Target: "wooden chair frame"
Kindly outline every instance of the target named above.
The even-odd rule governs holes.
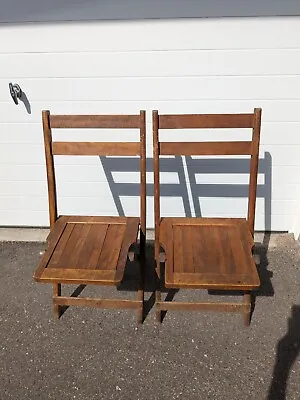
[[[169,256],[169,262],[173,262],[173,256],[169,255],[165,251],[161,252],[161,247],[165,247],[161,244],[161,229],[163,219],[160,215],[160,170],[159,163],[160,155],[185,156],[198,155],[202,156],[217,155],[251,155],[247,221],[250,234],[249,242],[252,249],[254,245],[254,230],[257,184],[261,115],[261,109],[255,108],[253,113],[249,114],[199,114],[159,115],[158,111],[153,111],[153,147],[154,169],[154,201],[155,223],[155,249],[156,271],[158,282],[156,292],[156,319],[161,322],[161,312],[168,310],[208,310],[242,312],[244,316],[245,324],[249,326],[251,315],[251,291],[259,286],[259,283],[250,288],[242,285],[238,290],[242,290],[244,294],[243,303],[186,302],[162,301],[161,292],[162,286],[161,263],[165,263]],[[159,142],[159,130],[168,129],[196,129],[230,128],[252,128],[252,141],[223,142]],[[164,285],[170,288],[198,288],[191,281],[189,285]],[[182,223],[187,222],[205,220],[205,218],[182,218]],[[225,284],[217,290],[234,290],[235,288]],[[207,289],[211,288],[204,285],[200,288]]]
[[[68,306],[72,305],[108,308],[125,308],[137,310],[137,319],[140,324],[143,320],[145,250],[146,238],[146,132],[145,111],[140,111],[140,115],[51,115],[49,111],[43,111],[42,116],[47,174],[50,225],[50,233],[47,240],[48,245],[40,264],[34,275],[35,281],[53,283],[53,293],[54,315],[58,319],[61,314],[61,306]],[[63,283],[119,285],[123,276],[118,270],[112,282],[98,278],[91,272],[90,277],[85,273],[85,278],[68,277],[64,276],[61,280],[57,276],[51,277],[49,272],[46,277],[44,270],[55,248],[55,241],[61,233],[53,232],[54,227],[69,220],[79,221],[96,221],[109,220],[109,217],[72,217],[58,216],[56,185],[54,162],[54,155],[67,155],[140,156],[140,207],[139,230],[139,270],[137,300],[105,299],[66,297],[61,297],[61,287]],[[127,129],[138,129],[140,133],[140,142],[61,142],[52,140],[52,128],[60,128]],[[131,243],[128,242],[124,254],[123,247],[119,256],[125,263],[127,256],[132,261],[135,255],[131,250]],[[125,221],[127,217],[110,217],[118,220]],[[128,253],[125,252],[128,247]]]

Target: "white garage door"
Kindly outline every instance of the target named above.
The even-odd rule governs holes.
[[[151,109],[157,109],[163,113],[192,113],[251,112],[254,107],[263,107],[263,113],[256,229],[289,230],[292,226],[298,198],[300,167],[300,118],[300,18],[267,18],[143,20],[44,24],[0,24],[0,225],[48,226],[47,192],[41,123],[41,109],[49,109],[54,113],[136,113],[143,109],[147,110],[148,158],[148,227],[153,226]],[[176,158],[162,162],[162,215],[244,216],[246,212],[247,178],[247,161],[240,159],[218,159],[200,160]],[[114,215],[120,213],[135,214],[138,206],[138,176],[136,160],[96,158],[61,158],[57,160],[59,203],[59,213],[109,214]],[[8,82],[18,83],[26,94],[26,99],[16,107],[8,92]],[[133,140],[135,135],[129,131],[126,139]],[[187,133],[187,137],[194,138],[198,133]],[[96,132],[90,132],[90,137],[96,138]],[[218,139],[223,133],[216,133],[214,138]],[[206,138],[212,133],[208,132],[201,137]]]

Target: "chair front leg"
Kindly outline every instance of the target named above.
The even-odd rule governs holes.
[[[53,284],[53,300],[58,297],[61,296],[61,284],[59,283],[55,284]],[[60,318],[61,312],[61,306],[56,304],[54,304],[53,307],[54,315],[54,319],[56,320]]]
[[[250,325],[251,313],[251,293],[249,292],[245,292],[244,295],[244,303],[247,307],[245,311],[244,312],[244,322],[247,327]]]

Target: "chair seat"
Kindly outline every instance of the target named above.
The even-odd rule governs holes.
[[[128,217],[96,217],[74,216],[61,216],[56,222],[48,238],[48,247],[33,278],[39,282],[62,283],[118,285],[122,280],[130,246],[137,241],[140,219]]]
[[[160,226],[160,242],[165,252],[165,287],[170,288],[197,288],[223,290],[251,290],[260,286],[260,281],[252,255],[252,250],[254,243],[246,219],[204,218],[162,218]]]

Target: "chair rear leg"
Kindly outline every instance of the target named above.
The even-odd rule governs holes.
[[[138,287],[137,300],[142,303],[141,304],[140,308],[138,308],[137,313],[137,323],[139,324],[143,323],[144,315],[144,265],[144,261],[141,260],[140,263],[140,267],[139,278]]]
[[[157,275],[156,286],[155,296],[156,308],[155,315],[156,313],[156,318],[157,322],[161,323],[162,321],[162,313],[157,304],[157,303],[161,302],[161,276],[160,265],[160,261],[158,261],[156,271]]]
[[[244,292],[244,304],[248,305],[247,306],[247,308],[244,312],[244,323],[247,328],[250,324],[251,314],[251,294],[250,292],[246,292],[245,294]]]
[[[139,261],[139,267],[138,288],[137,299],[140,303],[141,301],[141,306],[138,308],[137,313],[137,323],[139,324],[143,323],[144,319],[144,293],[145,275],[146,257],[145,240],[145,236],[144,236],[141,231],[140,246],[140,251],[138,259]]]
[[[57,297],[61,296],[61,284],[59,283],[55,284],[53,284],[53,299]],[[54,318],[55,320],[60,318],[61,312],[61,306],[56,304],[54,304],[53,308],[54,314]]]

